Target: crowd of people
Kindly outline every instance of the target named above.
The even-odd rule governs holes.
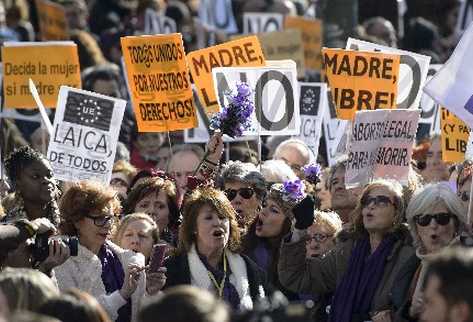
[[[345,187],[346,158],[342,156],[330,167],[323,139],[317,155],[300,139],[274,136],[263,139],[261,150],[252,142],[236,142],[225,145],[221,134],[216,131],[205,145],[184,143],[182,131],[167,133],[138,133],[132,107],[128,104],[121,128],[110,185],[92,181],[62,182],[56,180],[46,154],[47,133],[38,123],[17,119],[1,119],[2,161],[0,247],[0,321],[163,322],[195,321],[210,322],[248,321],[385,322],[396,321],[473,322],[473,230],[470,205],[473,168],[472,159],[456,164],[443,162],[440,136],[419,132],[410,167],[408,185],[381,178],[359,188]],[[333,14],[329,1],[284,0],[231,0],[232,8],[240,31],[244,12],[272,12],[323,19],[325,43],[350,35],[379,44],[405,49],[431,56],[433,63],[444,63],[460,38],[455,28],[461,3],[455,0],[355,1],[343,10],[357,21],[351,30],[338,33]],[[219,43],[231,37],[222,31],[208,30],[197,20],[200,1],[153,0],[59,0],[66,11],[71,39],[78,45],[83,89],[128,100],[121,62],[120,36],[143,34],[146,9],[172,18],[183,37],[186,53],[200,48],[202,35]],[[0,3],[0,41],[33,41],[38,39],[38,17],[33,0],[5,0]],[[305,173],[308,166],[317,168],[315,178]],[[400,3],[407,6],[403,17],[398,17]],[[304,81],[318,79],[310,73]]]

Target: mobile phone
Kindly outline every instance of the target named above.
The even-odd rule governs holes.
[[[148,271],[151,272],[157,272],[159,268],[163,266],[164,258],[165,260],[165,255],[167,248],[167,244],[163,243],[158,243],[153,246],[152,253],[149,265],[149,267]]]

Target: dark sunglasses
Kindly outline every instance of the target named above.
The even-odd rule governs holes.
[[[309,243],[312,241],[320,242],[324,242],[325,241],[329,238],[333,236],[333,235],[322,234],[316,233],[317,234],[307,236],[307,238],[306,242]]]
[[[83,216],[92,220],[93,220],[94,225],[95,225],[98,227],[102,227],[108,224],[109,223],[114,221],[114,217],[112,216],[105,216],[95,217],[88,215]]]
[[[361,206],[364,208],[368,206],[372,203],[376,206],[382,207],[386,207],[390,204],[394,204],[394,203],[390,198],[386,196],[378,195],[379,196],[372,197],[368,196],[364,196],[361,200]]]
[[[435,219],[436,223],[442,226],[449,224],[450,220],[452,217],[452,215],[448,213],[439,213],[437,214],[432,214],[434,215],[429,214],[423,215],[418,215],[414,217],[414,221],[420,226],[425,227],[429,225],[431,223],[432,219]]]
[[[224,192],[229,200],[230,201],[232,201],[237,195],[238,194],[245,199],[249,199],[253,196],[255,192],[253,188],[241,188],[237,190],[233,189],[228,189],[224,191]]]
[[[464,202],[465,202],[469,201],[470,197],[469,196],[469,192],[465,191],[461,192],[461,193],[459,192],[457,193],[458,197]]]

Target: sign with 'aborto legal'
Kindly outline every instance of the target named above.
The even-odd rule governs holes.
[[[90,92],[63,86],[60,90],[57,108],[54,121],[53,131],[51,135],[47,154],[53,170],[54,176],[58,179],[66,181],[95,180],[108,184],[110,180],[115,157],[116,147],[125,107],[126,101]]]
[[[345,182],[348,187],[362,186],[377,178],[392,179],[400,182],[406,185],[410,164],[413,144],[415,139],[420,112],[420,110],[414,110],[398,109],[392,110],[360,111],[356,115],[349,140],[348,159],[346,167]]]
[[[183,46],[181,34],[175,34],[165,35],[122,37],[121,43],[128,79],[129,89],[137,121],[139,132],[160,132],[180,130],[196,127],[197,121],[190,80],[187,69],[186,58]]]
[[[348,50],[323,48],[322,52],[324,61],[325,71],[337,111],[338,118],[348,120],[353,120],[356,112],[362,110],[391,109],[396,107],[397,86],[400,60],[400,56],[393,54],[386,54],[366,52],[360,52]]]
[[[4,80],[3,87],[5,99],[4,107],[11,108],[36,108],[36,104],[29,90],[28,81],[31,78],[34,82],[45,107],[51,108],[55,109],[60,86],[65,85],[77,88],[81,88],[81,78],[77,47],[73,42],[67,41],[63,42],[6,42],[2,48],[2,57],[4,65]]]

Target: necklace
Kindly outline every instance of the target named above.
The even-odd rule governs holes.
[[[219,298],[223,298],[223,291],[226,278],[227,268],[227,264],[225,252],[223,254],[223,266],[224,274],[220,284],[217,281],[214,275],[208,270],[208,275],[214,286],[217,290],[217,291]]]

